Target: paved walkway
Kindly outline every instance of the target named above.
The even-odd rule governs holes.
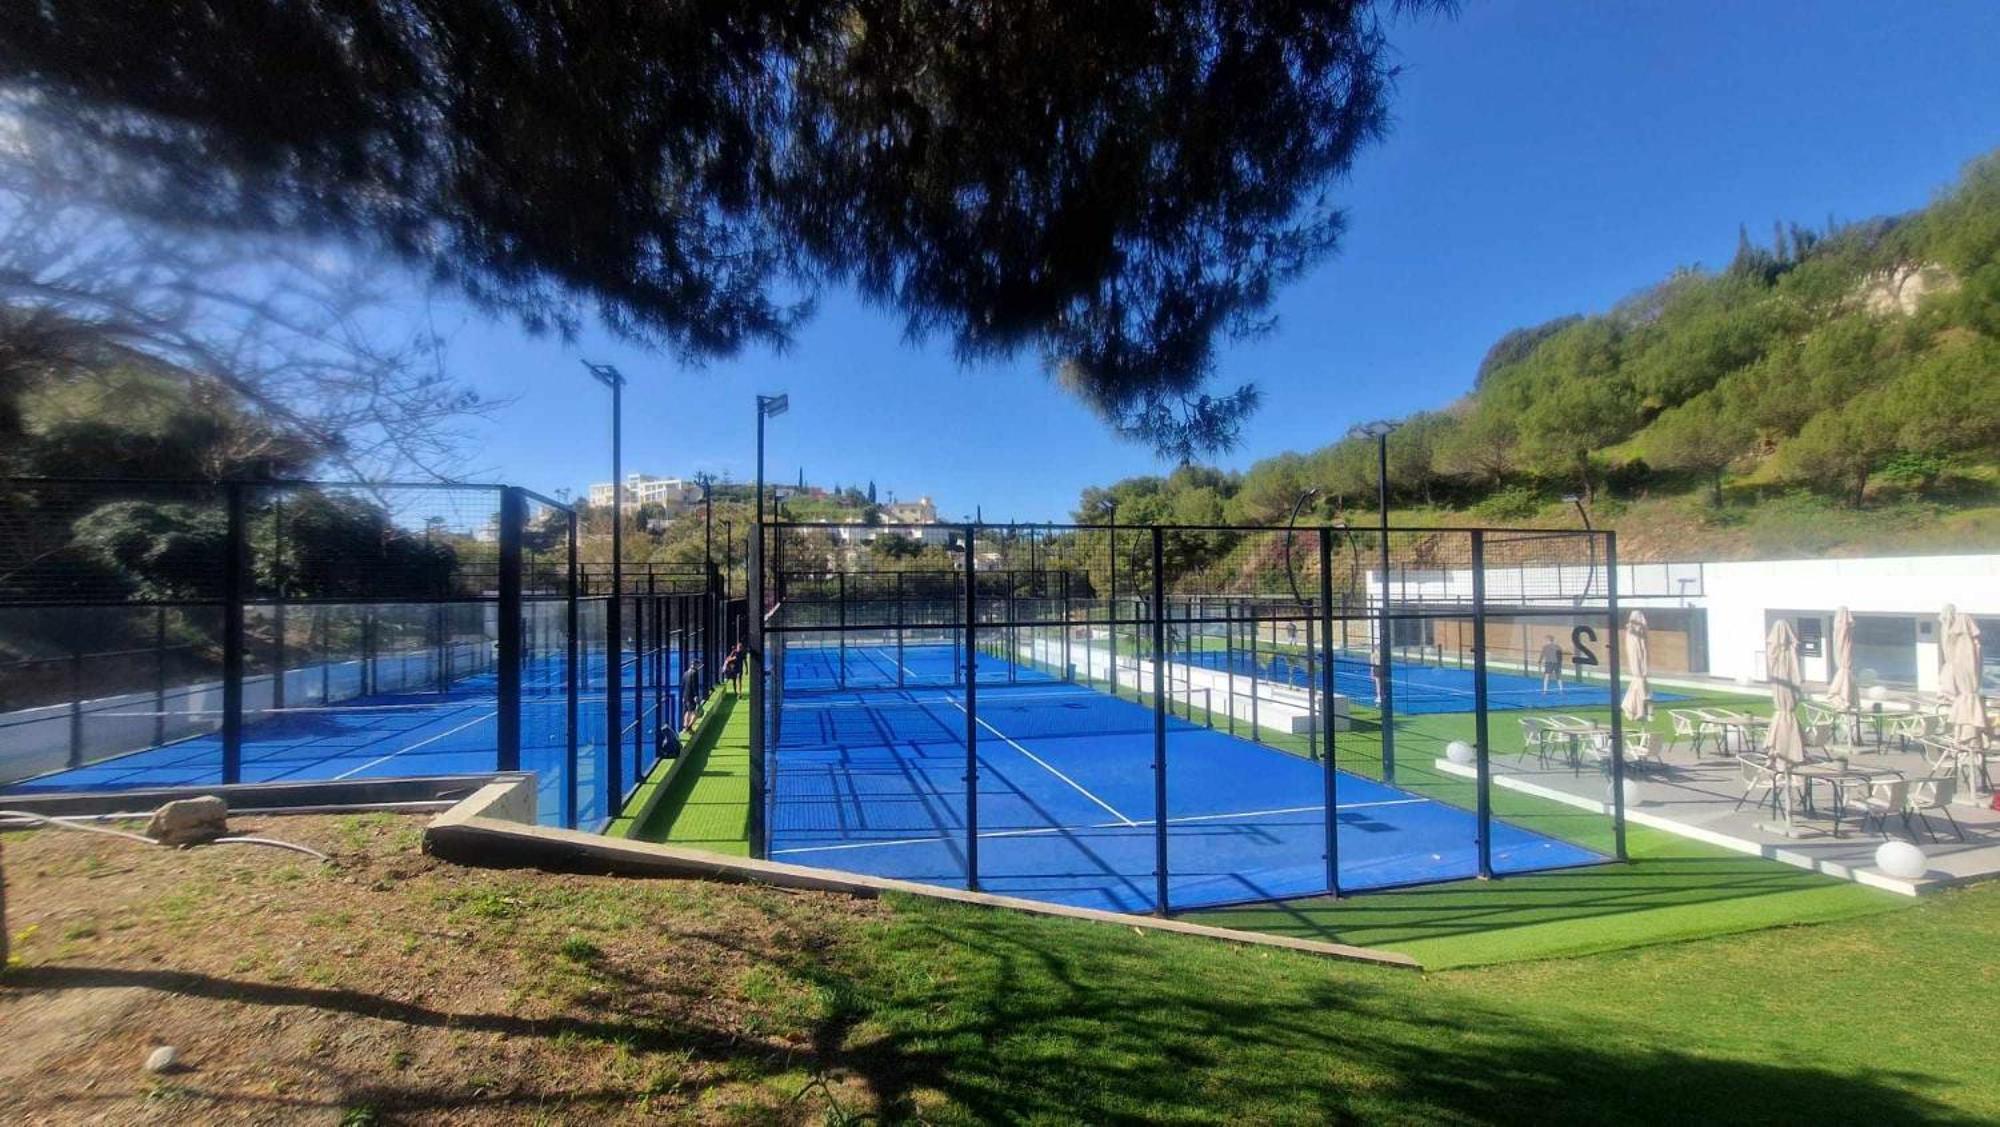
[[[1770,809],[1739,803],[1745,788],[1737,760],[1714,752],[1698,758],[1687,745],[1668,747],[1662,769],[1633,773],[1637,801],[1626,806],[1631,821],[1834,876],[1912,894],[1953,883],[2000,875],[2000,813],[1988,807],[1989,796],[1964,794],[1949,809],[1963,840],[1940,811],[1928,812],[1929,833],[1915,818],[1907,829],[1894,817],[1884,829],[1861,830],[1858,814],[1851,811],[1836,835],[1829,795],[1822,787],[1815,815],[1799,815],[1789,833]],[[1594,765],[1575,770],[1556,762],[1544,767],[1531,758],[1500,755],[1492,763],[1496,785],[1601,809],[1607,792],[1604,777]],[[1913,881],[1890,878],[1875,869],[1875,851],[1889,837],[1914,838],[1927,855],[1929,872]],[[1850,752],[1854,765],[1897,770],[1907,780],[1923,779],[1931,771],[1921,755],[1891,745],[1882,749]],[[1434,765],[1445,773],[1469,777],[1474,769],[1440,759]]]
[[[737,856],[748,856],[749,772],[749,711],[747,701],[732,694],[720,703],[725,713],[712,741],[700,741],[688,751],[689,761],[681,767],[669,791],[650,816],[632,836],[635,840],[667,843]]]

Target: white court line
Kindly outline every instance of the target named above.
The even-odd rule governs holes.
[[[489,713],[383,756],[334,777],[337,780],[345,779],[375,766],[422,747],[497,716],[497,711]]]
[[[892,707],[896,704],[923,705],[953,702],[950,692],[940,691],[938,695],[922,697],[910,696],[899,702],[890,702],[886,706],[883,701],[865,700],[803,704],[788,699],[784,706],[787,711],[800,713],[873,709]],[[1094,696],[1112,700],[1106,695],[1081,686],[1052,691],[1033,691],[1013,689],[1000,685],[981,685],[982,690],[995,690],[998,694],[990,703],[1003,705],[1009,702],[1032,700],[1082,700]],[[851,689],[846,692],[879,692],[879,689]],[[911,692],[925,688],[919,685],[915,690],[907,688],[900,691]]]
[[[772,856],[959,841],[960,837],[933,836],[928,837],[789,848],[771,851]],[[1073,832],[1080,829],[1138,828],[1155,824],[1151,818],[1141,822],[1105,822],[1082,827],[1041,827],[1030,829],[983,832],[977,835],[980,839],[1021,837]],[[1288,808],[1167,818],[1168,825],[1319,811],[1322,806],[1312,805]],[[1344,810],[1426,803],[1433,800],[1419,798],[1336,805],[1336,810]]]
[[[1063,782],[1129,826],[1138,824],[1118,810],[983,719],[975,717],[975,722]],[[953,697],[947,696],[946,701],[963,713],[967,712],[963,704]]]

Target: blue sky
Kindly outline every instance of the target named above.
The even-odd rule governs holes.
[[[1283,294],[1275,335],[1225,351],[1218,385],[1258,382],[1266,400],[1226,467],[1335,440],[1355,421],[1443,405],[1465,392],[1484,349],[1504,331],[1570,312],[1599,310],[1682,264],[1727,262],[1741,222],[1765,239],[1775,218],[1814,224],[1905,211],[1926,203],[1973,156],[2000,144],[2000,5],[1991,2],[1471,3],[1457,19],[1402,22],[1391,31],[1404,68],[1388,140],[1362,153],[1352,178],[1335,193],[1351,215],[1342,251]],[[617,362],[627,375],[626,468],[674,474],[706,469],[747,481],[753,471],[753,393],[788,391],[794,411],[770,425],[770,473],[827,484],[876,482],[884,493],[934,495],[948,518],[982,507],[987,519],[1066,519],[1083,486],[1166,469],[1146,449],[1123,442],[1046,380],[1032,360],[960,368],[942,345],[909,346],[894,316],[832,292],[788,353],[755,352],[693,371],[589,333],[573,346],[467,316],[455,324],[450,365],[485,393],[513,401],[479,429],[481,475],[549,491],[609,477],[607,397],[579,366],[578,357]]]

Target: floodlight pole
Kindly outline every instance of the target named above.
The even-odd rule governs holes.
[[[616,806],[622,801],[621,748],[623,730],[622,717],[622,390],[626,380],[615,366],[584,361],[587,370],[612,392],[612,461],[613,465],[611,595],[606,605],[607,664],[606,675],[606,706],[607,774],[609,801]]]
[[[715,684],[715,671],[721,655],[716,649],[715,625],[717,604],[716,599],[715,569],[712,553],[712,505],[711,488],[714,476],[702,471],[694,477],[701,489],[704,509],[704,592],[709,601],[707,617],[703,629],[701,660],[703,664],[702,681],[706,687]]]
[[[1383,782],[1393,783],[1395,778],[1393,689],[1393,667],[1390,655],[1391,599],[1388,490],[1386,438],[1401,425],[1384,419],[1354,426],[1348,433],[1350,437],[1373,437],[1378,445],[1378,505],[1379,509],[1381,586],[1378,626],[1377,674],[1382,718],[1382,760]]]
[[[724,527],[724,558],[722,572],[723,587],[722,591],[723,599],[727,602],[730,590],[729,567],[733,558],[733,521],[726,518],[721,521]]]
[[[1588,598],[1595,581],[1596,556],[1594,531],[1589,513],[1580,494],[1565,494],[1563,499],[1573,504],[1578,513],[1587,534],[1586,539],[1589,556],[1589,565],[1583,590],[1576,598],[1576,606],[1581,607]]]

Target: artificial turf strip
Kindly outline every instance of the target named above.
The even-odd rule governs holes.
[[[686,772],[675,770],[676,760],[662,759],[655,763],[624,805],[621,814],[610,822],[603,831],[606,836],[633,839],[642,819],[636,812],[657,810],[661,800],[655,796],[672,778]],[[718,736],[725,693],[717,693],[704,702],[682,757],[686,758],[700,747],[713,743]],[[643,816],[650,821],[650,813]]]
[[[698,741],[685,752],[690,757],[651,816],[630,835],[635,839],[698,848],[734,856],[748,856],[749,774],[749,711],[740,697],[733,693],[725,695],[718,706],[724,710],[708,739]]]
[[[1185,918],[1206,924],[1388,949],[1412,955],[1429,968],[1461,967],[1590,954],[1784,926],[1866,916],[1912,907],[1915,900],[1640,827],[1632,827],[1627,838],[1632,862],[1365,894],[1342,899],[1310,898],[1188,914]]]

